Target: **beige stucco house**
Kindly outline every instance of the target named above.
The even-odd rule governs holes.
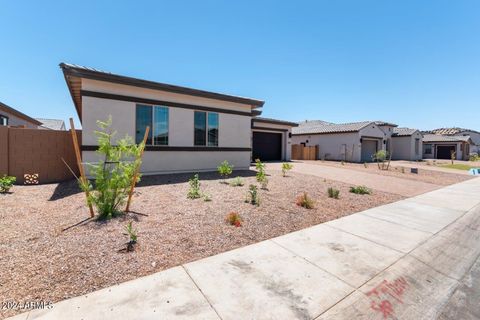
[[[112,117],[112,128],[117,131],[117,137],[131,136],[138,142],[142,141],[147,125],[151,128],[141,169],[144,174],[155,174],[176,172],[213,171],[225,159],[237,169],[248,169],[252,159],[253,143],[257,132],[270,133],[269,137],[276,140],[271,143],[280,148],[280,152],[274,155],[280,160],[289,160],[290,131],[293,124],[277,120],[257,118],[265,101],[188,88],[118,75],[80,66],[62,63],[61,67],[82,125],[82,157],[84,162],[96,162],[97,139],[93,132],[97,129],[96,121]]]
[[[392,146],[391,151],[393,160],[409,160],[414,161],[422,159],[422,143],[423,137],[421,133],[418,129],[404,128],[397,128],[393,128],[392,139]]]
[[[353,162],[371,162],[373,154],[380,150],[389,150],[391,141],[391,137],[395,124],[379,121],[369,121],[350,123],[337,124],[318,120],[299,122],[299,126],[292,129],[292,143],[308,146],[319,146],[319,152],[317,159],[350,161]]]
[[[15,127],[21,127],[37,129],[42,123],[35,119],[30,117],[27,115],[1,102],[0,103],[0,125]]]
[[[457,136],[451,135],[429,134],[423,134],[423,158],[428,159],[450,159],[453,152],[456,160],[468,160],[470,152],[470,146],[473,142],[470,136]]]
[[[469,153],[475,153],[480,154],[480,132],[470,129],[455,127],[449,128],[440,128],[432,130],[425,132],[425,134],[432,134],[445,136],[452,137],[470,137],[471,141],[469,144]],[[466,153],[465,156],[469,156]],[[459,138],[462,139],[466,138]]]

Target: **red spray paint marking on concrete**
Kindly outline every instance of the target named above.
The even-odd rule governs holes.
[[[394,315],[394,304],[397,303],[403,304],[402,298],[404,293],[408,286],[407,280],[403,277],[400,277],[391,282],[384,280],[378,285],[371,290],[365,294],[371,299],[370,304],[371,309],[372,309],[383,314],[384,319]]]

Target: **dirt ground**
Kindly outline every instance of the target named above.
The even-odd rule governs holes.
[[[472,178],[473,177],[459,173],[455,173],[450,170],[436,170],[434,171],[429,168],[425,162],[421,162],[415,163],[419,174],[411,173],[411,165],[407,166],[400,163],[392,162],[389,170],[380,170],[376,163],[367,163],[367,165],[358,163],[342,163],[338,161],[310,161],[307,163],[312,163],[359,171],[364,172],[387,176],[391,176],[406,179],[425,182],[443,186],[461,182]]]
[[[131,210],[148,216],[132,213],[104,222],[91,220],[62,232],[62,230],[87,218],[90,214],[84,204],[84,194],[80,192],[74,181],[58,184],[34,186],[15,186],[10,194],[0,196],[0,269],[0,295],[4,301],[22,302],[29,300],[57,301],[83,294],[171,267],[304,228],[369,208],[402,199],[397,195],[376,191],[371,195],[358,195],[348,192],[350,185],[313,176],[294,173],[282,178],[280,171],[270,171],[268,190],[260,190],[261,206],[245,203],[248,185],[256,183],[253,170],[233,174],[242,176],[245,183],[243,187],[233,187],[222,183],[216,173],[200,173],[202,191],[211,196],[212,202],[206,202],[202,199],[190,200],[186,198],[189,175],[182,174],[145,177],[137,189]],[[138,243],[136,251],[130,253],[118,252],[124,247],[127,240],[124,229],[128,221],[133,221],[134,228],[138,230]],[[295,197],[305,191],[314,199],[316,206],[310,210],[295,205]],[[225,216],[232,211],[238,212],[244,220],[240,228],[225,224]],[[327,196],[327,187],[334,187],[340,189],[340,200],[332,199]],[[1,317],[10,316],[21,311],[1,310]]]

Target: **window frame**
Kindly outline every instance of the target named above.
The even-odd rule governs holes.
[[[433,144],[427,143],[428,144],[423,144],[423,153],[426,154],[430,155],[433,154]],[[430,153],[427,153],[426,150],[428,148],[430,148]]]
[[[9,117],[4,115],[0,115],[0,121],[1,119],[0,125],[8,126],[9,124]],[[5,121],[5,124],[3,124],[3,121]]]
[[[146,146],[168,146],[170,145],[170,141],[169,137],[170,133],[170,107],[163,105],[154,105],[150,104],[136,103],[135,106],[135,143],[141,143],[142,141],[138,142],[136,141],[136,137],[138,129],[137,122],[137,110],[138,106],[149,107],[150,107],[151,115],[151,123],[149,132],[149,136],[151,143],[146,143]],[[167,144],[155,144],[154,136],[155,128],[155,114],[154,109],[155,107],[167,109]]]
[[[414,148],[415,154],[416,156],[420,155],[420,140],[419,138],[415,138],[415,143]]]
[[[219,131],[220,123],[220,113],[218,112],[214,112],[199,110],[194,110],[193,123],[194,132],[193,133],[193,145],[196,147],[200,147],[217,148],[219,147],[219,143],[220,129]],[[195,113],[198,113],[197,112],[206,114],[205,115],[205,144],[196,144],[195,141]],[[215,145],[209,145],[209,114],[216,114],[217,116],[217,144]]]

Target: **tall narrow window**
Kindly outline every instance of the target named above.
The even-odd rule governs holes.
[[[420,143],[420,139],[416,138],[415,141],[415,155],[419,155]]]
[[[199,146],[205,146],[206,144],[206,112],[195,111],[194,116],[194,145]]]
[[[150,128],[150,133],[145,144],[150,145],[152,144],[151,134],[152,130],[152,107],[145,105],[137,105],[136,110],[136,130],[135,139],[136,143],[142,143],[146,128],[148,125]]]
[[[143,140],[147,125],[151,128],[145,144],[149,145],[168,145],[168,125],[169,113],[167,107],[160,106],[138,105],[136,107],[136,128],[135,139],[136,143],[141,143]]]
[[[153,118],[154,122],[153,128],[154,132],[153,133],[154,145],[168,145],[168,108],[155,106],[154,109],[154,114]]]
[[[218,113],[208,113],[208,146],[218,146],[218,120],[219,118]]]

